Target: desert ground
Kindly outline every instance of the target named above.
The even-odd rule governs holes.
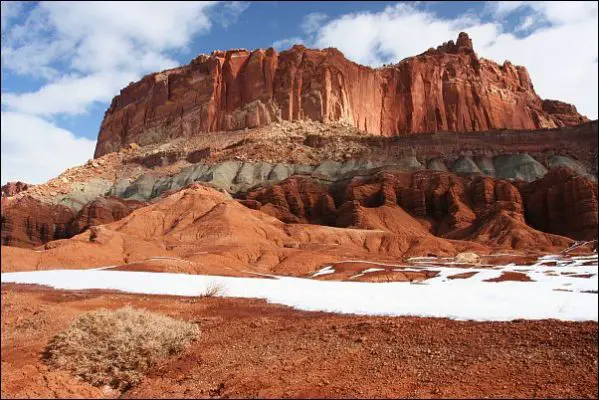
[[[382,397],[467,398],[594,398],[597,393],[597,322],[572,322],[555,320],[496,322],[456,321],[444,318],[374,317],[300,311],[259,300],[212,297],[205,298],[126,294],[108,291],[61,291],[33,285],[2,284],[2,397],[91,398],[198,398],[265,397],[303,398],[307,397],[366,398]],[[199,338],[181,354],[165,360],[147,374],[139,385],[123,393],[111,389],[94,387],[64,372],[49,369],[41,358],[44,348],[53,335],[62,330],[80,313],[101,308],[116,309],[126,305],[146,309],[198,324],[201,332]],[[596,295],[589,294],[589,301],[597,302]]]

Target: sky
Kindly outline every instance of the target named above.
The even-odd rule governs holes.
[[[540,96],[574,104],[580,113],[597,120],[598,86],[598,2],[539,2],[517,1],[501,2],[301,2],[33,2],[1,1],[1,182],[19,180],[35,184],[44,182],[68,168],[82,164],[92,157],[101,120],[112,99],[123,87],[147,74],[188,63],[198,54],[233,48],[251,49],[273,47],[280,51],[299,43],[316,48],[336,47],[353,61],[375,67],[421,53],[444,42],[456,39],[460,31],[468,32],[479,56],[501,63],[506,59],[528,68],[535,89]]]

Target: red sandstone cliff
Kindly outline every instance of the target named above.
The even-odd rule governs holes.
[[[19,181],[14,182],[8,182],[4,185],[1,186],[0,191],[2,197],[10,197],[28,189],[28,188],[33,186],[26,183]]]
[[[66,206],[46,203],[31,197],[23,197],[11,202],[2,203],[1,224],[1,245],[23,247],[35,247],[53,240],[68,238],[85,230],[92,226],[101,225],[122,219],[136,209],[146,205],[142,202],[111,197],[100,197],[88,203],[78,212]]]
[[[264,125],[279,119],[292,120],[345,121],[371,134],[389,135],[437,131],[475,131],[505,128],[520,129],[550,128],[584,122],[586,118],[578,114],[574,106],[551,100],[543,100],[536,94],[526,69],[506,62],[502,66],[477,56],[467,35],[461,32],[456,43],[452,41],[388,67],[373,69],[349,61],[337,49],[311,50],[299,45],[278,54],[274,49],[216,51],[209,55],[201,55],[185,66],[149,75],[125,88],[113,100],[101,125],[95,157],[114,151],[129,143],[148,144],[215,131],[249,128]]]

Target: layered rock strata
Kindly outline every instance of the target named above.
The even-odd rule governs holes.
[[[72,195],[63,196],[63,204],[50,204],[28,197],[19,198],[2,208],[2,244],[29,247],[76,234],[90,227],[119,220],[134,210],[169,193],[173,193],[195,182],[202,182],[225,193],[232,193],[247,206],[267,213],[285,222],[298,222],[339,226],[354,226],[351,215],[356,206],[373,208],[385,205],[399,206],[438,236],[461,235],[485,224],[487,220],[501,212],[508,212],[517,221],[545,232],[554,233],[582,240],[596,237],[597,215],[597,183],[573,169],[558,166],[549,171],[542,164],[527,155],[508,155],[483,163],[465,157],[449,167],[455,174],[438,168],[427,169],[413,157],[384,165],[353,160],[345,163],[326,162],[316,166],[281,164],[230,162],[215,165],[197,164],[183,169],[180,173],[165,178],[151,173],[143,174],[133,180],[123,179],[78,209]],[[495,171],[491,176],[485,176],[482,171],[490,172]]]
[[[385,171],[328,184],[306,177],[292,177],[280,183],[250,191],[241,202],[250,208],[262,211],[285,222],[321,224],[342,227],[352,226],[365,228],[358,211],[363,207],[376,209],[384,206],[399,207],[407,212],[436,236],[455,239],[480,240],[486,244],[511,247],[534,246],[534,240],[545,240],[539,236],[525,231],[531,228],[580,240],[597,239],[597,184],[569,169],[559,168],[550,172],[542,179],[529,183],[520,181],[512,182],[480,176],[472,177],[460,177],[447,172],[421,171],[410,173]],[[480,232],[490,229],[497,231],[485,233]]]
[[[214,51],[211,55],[199,55],[189,65],[149,75],[125,88],[115,97],[106,113],[100,129],[95,158],[114,151],[130,143],[143,145],[168,141],[175,138],[196,136],[204,133],[252,128],[284,120],[344,121],[367,133],[387,136],[442,131],[462,132],[491,130],[504,128],[517,129],[551,128],[582,123],[587,119],[579,114],[574,106],[551,100],[542,100],[535,92],[526,68],[505,62],[501,65],[477,56],[467,35],[461,32],[456,43],[452,41],[391,66],[375,69],[359,65],[348,60],[337,49],[313,50],[297,45],[279,54],[273,49]]]

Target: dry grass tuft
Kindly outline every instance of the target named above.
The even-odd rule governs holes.
[[[216,282],[209,282],[205,290],[199,296],[200,298],[209,297],[221,296],[225,294],[226,293],[226,289],[224,285],[220,283]]]
[[[44,357],[51,366],[69,371],[95,386],[107,385],[120,390],[125,390],[138,383],[143,374],[156,364],[158,360],[181,351],[188,343],[196,338],[199,332],[197,325],[143,310],[138,310],[128,306],[114,311],[104,309],[83,314],[65,331],[56,335],[47,346]]]

